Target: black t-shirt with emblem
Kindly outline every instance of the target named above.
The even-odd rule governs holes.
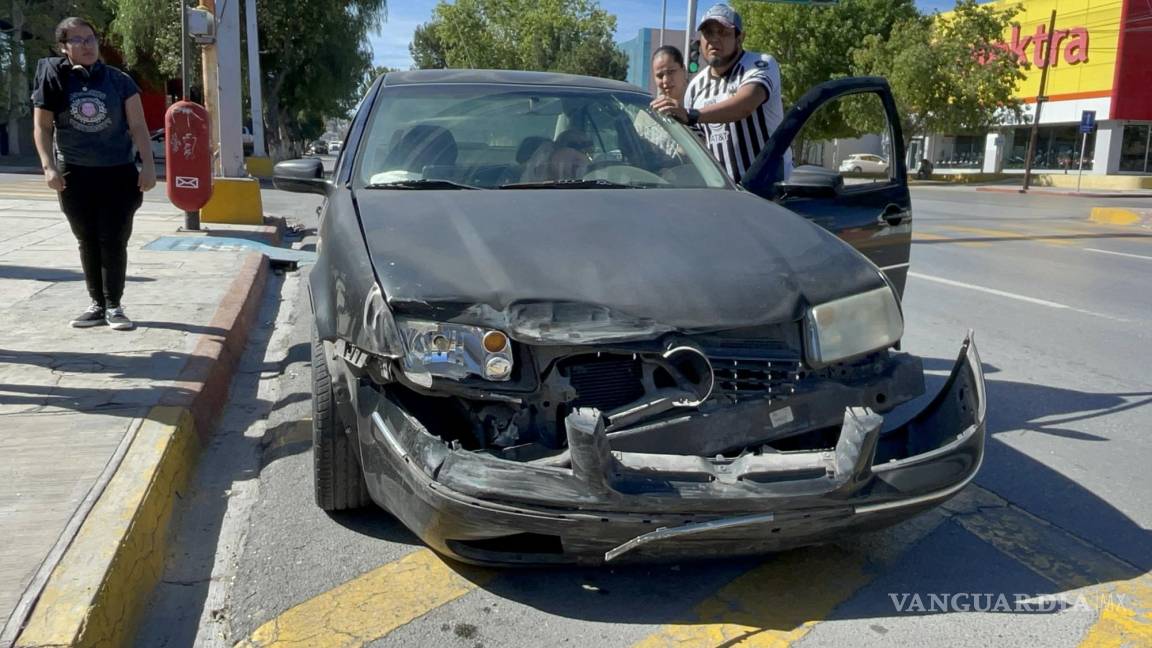
[[[34,106],[54,111],[55,119],[56,145],[58,154],[65,164],[98,167],[118,166],[134,162],[134,151],[127,120],[125,102],[140,91],[136,83],[122,71],[98,62],[86,71],[82,68],[61,71],[59,81],[63,91],[57,101],[50,100],[46,79],[38,78],[32,97]]]

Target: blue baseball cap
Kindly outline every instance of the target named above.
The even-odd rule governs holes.
[[[715,21],[726,27],[735,29],[742,32],[743,29],[741,16],[732,8],[726,4],[721,3],[714,5],[708,9],[702,17],[698,24],[697,30],[702,29],[705,24],[710,21]]]

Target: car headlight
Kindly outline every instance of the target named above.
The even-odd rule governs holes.
[[[420,382],[431,383],[421,377],[438,376],[457,380],[472,376],[492,381],[506,381],[511,378],[513,365],[510,340],[502,331],[471,326],[405,318],[395,318],[405,345],[403,365],[406,374]]]
[[[885,287],[814,306],[809,310],[806,317],[807,357],[811,366],[822,366],[891,346],[901,339],[903,331],[903,320],[899,305],[891,288]]]

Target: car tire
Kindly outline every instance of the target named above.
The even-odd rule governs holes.
[[[325,358],[323,344],[314,333],[312,345],[313,433],[312,443],[314,472],[315,500],[318,506],[325,511],[336,511],[360,508],[368,505],[370,501],[361,467],[357,457],[355,440],[348,434],[340,417],[334,398],[331,378]]]
[[[853,167],[852,172],[857,174],[862,173],[862,169],[860,166],[857,166]]]

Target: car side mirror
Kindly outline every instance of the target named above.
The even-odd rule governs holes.
[[[313,193],[327,195],[332,185],[324,179],[323,162],[318,159],[312,158],[310,159],[301,159],[289,160],[278,163],[274,166],[273,175],[274,186],[278,189],[291,192],[306,193]]]
[[[821,167],[805,165],[794,168],[788,179],[775,183],[776,195],[780,198],[792,197],[825,198],[834,197],[839,194],[843,187],[844,181],[841,174]]]

